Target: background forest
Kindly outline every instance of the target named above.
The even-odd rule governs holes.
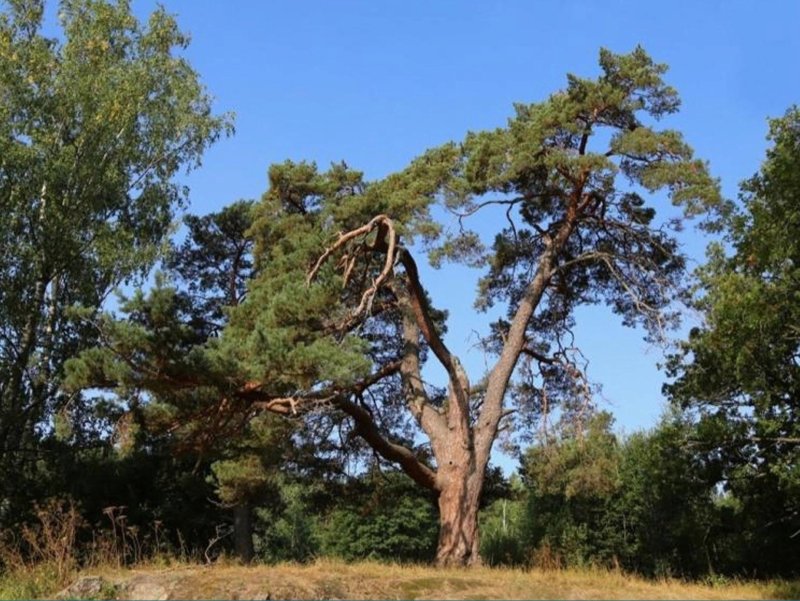
[[[233,132],[233,116],[220,113],[183,52],[189,41],[165,9],[139,21],[126,1],[62,0],[57,37],[43,32],[44,4],[36,0],[6,0],[0,19],[0,556],[3,571],[26,562],[53,562],[65,571],[103,559],[127,566],[157,556],[212,561],[231,554],[246,562],[308,561],[318,557],[541,567],[603,566],[656,577],[798,577],[800,532],[800,109],[791,106],[764,126],[770,144],[758,173],[743,173],[737,200],[721,197],[710,156],[697,160],[678,130],[661,129],[681,103],[664,67],[639,47],[624,55],[603,50],[591,79],[569,75],[562,89],[533,104],[517,104],[507,125],[427,150],[403,169],[376,181],[340,161],[323,170],[312,162],[288,161],[270,166],[262,199],[235,201],[208,215],[190,215],[181,173],[198,168],[208,146]],[[606,304],[616,314],[608,329],[636,325],[654,342],[665,342],[683,313],[701,316],[684,338],[666,347],[662,381],[669,406],[654,428],[621,435],[573,338],[577,307]],[[449,307],[433,305],[412,256],[427,254],[445,279],[456,262],[482,269],[474,319],[501,308],[479,345],[498,366],[470,379],[444,341]],[[705,263],[692,270],[675,236],[687,219],[700,223],[708,247]],[[449,483],[463,477],[462,502],[476,510],[448,517]],[[498,227],[491,237],[469,229],[470,217],[486,209]],[[479,554],[446,538],[454,523],[473,536]],[[512,473],[481,461],[480,449],[497,462],[501,445],[518,467]],[[435,386],[424,364],[440,361],[446,377]],[[448,470],[448,462],[469,464],[468,474]],[[518,309],[535,297],[529,316]]]

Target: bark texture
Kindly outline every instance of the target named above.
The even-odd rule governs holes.
[[[478,521],[478,510],[481,491],[483,482],[473,474],[465,473],[463,469],[453,470],[439,497],[440,528],[436,558],[437,564],[444,566],[471,566],[480,564]]]

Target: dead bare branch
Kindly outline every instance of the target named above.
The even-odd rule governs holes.
[[[353,316],[359,316],[365,313],[369,314],[375,296],[380,288],[390,276],[393,270],[397,240],[397,236],[393,221],[387,215],[381,214],[370,220],[367,224],[344,233],[340,233],[336,241],[324,251],[307,275],[307,284],[310,285],[317,276],[321,268],[330,257],[339,250],[346,250],[338,265],[343,270],[344,286],[348,283],[357,258],[356,253],[364,250],[385,251],[385,258],[382,270],[362,294],[359,304],[353,311]],[[345,246],[358,238],[362,238],[357,248],[348,253]],[[366,243],[371,232],[376,232],[376,239],[370,244]]]

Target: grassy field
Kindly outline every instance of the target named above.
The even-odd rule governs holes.
[[[252,566],[220,565],[210,566],[182,565],[128,569],[101,569],[89,570],[75,577],[73,588],[66,591],[62,598],[176,599],[480,599],[749,599],[800,598],[800,582],[741,582],[689,583],[677,580],[651,581],[613,571],[595,570],[531,571],[487,568],[440,570],[422,566],[405,566],[370,563],[349,564],[327,561],[320,561],[309,565]],[[17,580],[14,587],[0,579],[0,596],[7,598],[38,596],[52,598],[58,591],[39,584],[32,588]]]

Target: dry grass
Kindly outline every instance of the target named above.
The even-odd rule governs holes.
[[[252,566],[221,565],[209,566],[179,566],[165,569],[143,568],[127,570],[109,569],[92,572],[115,586],[120,599],[163,596],[172,599],[487,599],[750,599],[800,598],[800,582],[730,582],[715,585],[690,583],[677,580],[651,581],[618,572],[599,570],[527,571],[511,569],[436,569],[425,566],[404,566],[370,562],[350,564],[324,560],[308,565]]]

